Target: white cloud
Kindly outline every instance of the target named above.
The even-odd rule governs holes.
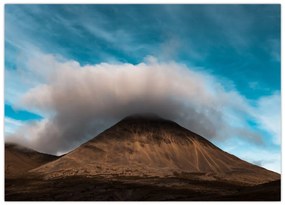
[[[5,129],[4,127],[5,131],[5,136],[10,135],[16,132],[19,128],[23,126],[24,123],[21,121],[17,120],[7,117],[5,117],[4,119]]]
[[[271,98],[275,98],[275,95],[266,97],[269,100],[261,99],[258,103],[258,108],[251,106],[246,99],[234,90],[227,91],[217,78],[207,73],[193,69],[175,62],[159,62],[150,56],[145,62],[135,65],[124,63],[103,63],[95,65],[80,66],[79,62],[71,61],[65,61],[52,55],[33,55],[37,58],[28,60],[28,67],[35,77],[42,82],[26,92],[18,105],[36,112],[51,113],[45,121],[28,125],[13,137],[16,141],[24,138],[26,144],[33,148],[44,152],[55,153],[67,151],[77,146],[107,128],[120,119],[130,114],[144,112],[152,112],[175,121],[187,128],[209,139],[215,138],[224,140],[233,136],[237,136],[254,143],[262,143],[262,138],[259,132],[246,125],[245,115],[259,120],[263,129],[267,129],[278,134],[274,127],[269,123],[272,113],[261,112]],[[275,100],[271,106],[279,106],[279,102]],[[18,137],[23,135],[27,137]],[[278,111],[274,114],[278,115]]]
[[[35,121],[30,121],[29,123],[25,123],[21,121],[16,120],[9,118],[5,118],[5,134],[6,132],[6,127],[8,128],[5,140],[7,142],[14,142],[18,143],[27,147],[34,147],[33,142],[37,141],[39,136],[41,136],[41,131],[44,129],[48,122],[47,120]]]
[[[271,147],[265,146],[259,146],[243,140],[236,137],[232,137],[223,142],[215,141],[215,144],[225,151],[230,153],[244,160],[254,164],[276,172],[281,173],[281,159],[280,146],[275,146]]]
[[[252,114],[253,114],[262,129],[263,129],[270,133],[273,138],[273,142],[276,144],[280,144],[281,140],[281,99],[280,94],[281,93],[277,92],[273,94],[273,95],[260,98],[258,102],[257,103],[257,108],[253,108]]]
[[[250,149],[244,149],[243,152],[239,152],[238,156],[242,159],[257,165],[276,172],[281,173],[281,154],[279,150],[275,151],[257,148],[252,148]]]
[[[258,88],[259,84],[258,82],[254,81],[253,82],[249,82],[248,84],[249,88],[250,88],[254,90],[256,90]]]

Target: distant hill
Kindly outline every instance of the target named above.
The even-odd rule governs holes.
[[[19,145],[9,143],[5,143],[5,178],[13,178],[21,176],[27,173],[28,171],[46,163],[53,161],[53,160],[58,159],[58,157],[46,154],[40,153],[31,149],[26,148]]]

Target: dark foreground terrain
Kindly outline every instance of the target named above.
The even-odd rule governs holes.
[[[80,177],[67,177],[63,179],[56,179],[44,180],[39,177],[37,178],[31,177],[8,179],[5,180],[5,200],[8,201],[168,201],[166,200],[175,201],[280,201],[280,180],[260,185],[252,186],[246,186],[235,184],[231,184],[226,182],[202,181],[178,178],[174,177],[166,178],[155,178],[119,177],[116,179],[108,179],[101,177]]]

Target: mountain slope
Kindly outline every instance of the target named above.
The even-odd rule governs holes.
[[[18,177],[22,175],[28,173],[26,172],[46,163],[50,162],[58,158],[58,157],[46,154],[40,153],[30,149],[23,147],[19,145],[9,143],[5,143],[5,178],[11,178]]]
[[[223,180],[241,183],[252,184],[259,184],[280,179],[280,175],[260,167],[253,165],[223,151],[202,137],[186,129],[171,121],[152,116],[132,116],[124,119],[88,142],[57,160],[53,161],[33,170],[34,173],[39,173],[49,178],[78,175],[103,175],[107,177],[118,176],[156,176],[161,177],[178,175],[206,180]]]

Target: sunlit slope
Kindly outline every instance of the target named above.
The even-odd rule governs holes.
[[[174,176],[178,176],[191,177],[203,180],[222,180],[252,184],[257,184],[272,181],[280,178],[279,174],[251,164],[223,151],[202,137],[180,126],[174,122],[153,116],[131,116],[124,119],[115,125],[81,146],[57,160],[46,164],[38,168],[33,170],[33,172],[43,174],[48,178],[59,177],[74,175],[103,175],[107,177],[124,176],[138,176],[142,177],[151,176],[167,177]]]

